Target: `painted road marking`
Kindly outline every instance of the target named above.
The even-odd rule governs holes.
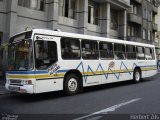
[[[132,103],[137,101],[141,100],[141,98],[138,98],[134,99],[127,101],[123,103],[118,104],[105,109],[98,111],[88,115],[84,116],[74,119],[72,120],[81,120],[86,118],[91,117],[95,115],[102,114],[108,114],[108,112],[112,112],[121,107]]]

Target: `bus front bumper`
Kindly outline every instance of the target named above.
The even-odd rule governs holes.
[[[34,92],[34,88],[33,90],[34,86],[32,85],[12,85],[7,83],[6,82],[5,87],[7,90],[21,93],[26,93],[33,94]]]

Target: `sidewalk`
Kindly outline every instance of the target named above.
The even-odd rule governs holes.
[[[5,89],[5,80],[0,79],[0,95],[10,94],[11,92]]]

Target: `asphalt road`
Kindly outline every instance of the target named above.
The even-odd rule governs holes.
[[[71,119],[76,118],[75,120],[87,119],[88,120],[95,120],[102,119],[102,116],[99,116],[99,114],[107,115],[108,114],[114,114],[118,115],[123,114],[130,114],[130,115],[130,119],[136,117],[131,115],[138,114],[147,114],[151,115],[151,113],[157,115],[157,119],[160,120],[160,109],[160,73],[155,76],[147,79],[137,84],[132,84],[132,82],[127,82],[117,83],[99,86],[86,88],[83,93],[73,96],[66,96],[61,92],[55,92],[36,95],[28,95],[13,93],[15,94],[8,94],[0,96],[0,114],[21,114],[25,115],[32,114],[41,115],[39,114],[48,115],[68,115],[73,116],[65,119]],[[147,116],[139,116],[142,117],[149,117]],[[94,119],[88,119],[93,118]]]

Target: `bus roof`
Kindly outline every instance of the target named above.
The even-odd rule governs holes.
[[[127,44],[139,46],[150,47],[155,47],[155,45],[148,44],[136,42],[133,42],[124,40],[116,39],[101,37],[88,35],[80,34],[72,33],[57,31],[52,30],[40,29],[33,29],[32,32],[32,34],[46,35],[49,36],[47,35],[53,36],[66,37],[77,38],[82,39],[86,39],[100,41],[112,42],[114,43]]]

